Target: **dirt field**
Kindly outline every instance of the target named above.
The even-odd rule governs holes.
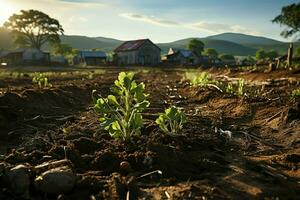
[[[95,88],[102,96],[110,95],[110,89],[119,72],[125,70],[117,68],[103,70],[90,69],[86,70],[73,69],[68,72],[55,72],[48,74],[52,88],[39,89],[31,83],[30,73],[33,69],[16,74],[9,72],[0,79],[0,199],[44,199],[66,199],[70,200],[97,199],[262,199],[270,200],[285,199],[300,199],[300,99],[291,98],[292,89],[299,88],[300,73],[295,71],[277,71],[268,73],[230,70],[222,70],[212,69],[208,70],[216,79],[226,81],[236,78],[245,78],[247,97],[239,97],[221,92],[212,87],[192,87],[184,78],[185,72],[196,73],[200,70],[170,69],[161,70],[157,68],[141,70],[125,68],[136,71],[136,81],[145,83],[151,105],[144,113],[145,126],[140,137],[133,138],[131,143],[125,143],[111,138],[99,124],[97,115],[93,109],[91,94]],[[54,166],[53,161],[61,161],[63,166],[69,166],[75,175],[74,185],[64,194],[57,193],[47,194],[38,190],[33,183],[35,178],[41,174],[40,165],[44,163]],[[154,121],[161,112],[171,105],[175,105],[183,108],[189,119],[179,136],[169,136],[159,130]],[[13,168],[22,164],[26,175],[10,175]],[[162,174],[155,174],[143,177],[145,173],[160,170]],[[128,161],[130,165],[125,168],[120,168],[121,161]],[[25,180],[21,183],[15,183],[19,178]],[[221,131],[231,132],[231,137]]]

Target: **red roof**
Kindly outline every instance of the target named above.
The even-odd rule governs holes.
[[[147,41],[149,41],[158,48],[161,49],[153,43],[148,39],[141,39],[139,40],[127,41],[125,42],[114,50],[115,52],[128,51],[133,51],[138,49]]]

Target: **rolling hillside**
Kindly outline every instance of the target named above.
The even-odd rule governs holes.
[[[217,50],[220,54],[223,53],[237,55],[241,56],[254,55],[256,51],[256,49],[249,47],[244,46],[233,42],[223,40],[219,40],[203,38],[198,38],[205,44],[205,48],[213,48]],[[166,53],[168,49],[168,48],[172,47],[177,48],[186,48],[188,43],[193,38],[189,38],[189,39],[180,40],[175,42],[158,44],[161,48],[162,49],[162,53]]]
[[[252,36],[243,34],[233,33],[225,33],[217,35],[211,36],[204,38],[198,38],[205,43],[205,48],[212,48],[216,49],[219,53],[223,53],[232,54],[236,56],[241,56],[254,55],[258,48],[262,48],[268,50],[273,49],[277,50],[281,54],[285,54],[289,45],[290,44],[279,41],[263,37]],[[100,49],[106,52],[111,52],[124,41],[111,38],[99,37],[93,37],[70,35],[62,35],[61,38],[62,42],[70,45],[74,48],[82,50],[87,49]],[[13,41],[12,36],[6,29],[0,28],[0,49],[14,49]],[[186,48],[188,43],[192,38],[188,38],[168,43],[159,43],[158,45],[162,50],[162,54],[167,53],[168,49],[172,47],[175,48]],[[45,45],[43,49],[51,52],[51,48],[49,45]],[[300,46],[298,42],[295,46]]]
[[[237,43],[244,46],[256,49],[258,49],[263,48],[261,49],[269,50],[273,49],[277,51],[281,54],[285,54],[286,53],[288,48],[289,48],[289,43],[283,42],[276,40],[264,37],[248,35],[244,34],[236,33],[223,33],[221,34],[215,35],[207,37],[206,39],[213,39],[229,41]],[[297,42],[293,44],[297,47],[300,46],[300,42]]]

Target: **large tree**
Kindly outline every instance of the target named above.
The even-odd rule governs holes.
[[[256,51],[256,59],[258,60],[265,59],[267,56],[266,52],[262,49],[260,49]]]
[[[293,3],[293,4],[286,6],[282,7],[281,11],[282,12],[271,21],[274,23],[278,23],[281,25],[286,26],[285,30],[281,32],[281,35],[286,38],[291,37],[291,36],[300,32],[300,3]]]
[[[209,58],[214,59],[218,57],[218,53],[215,49],[211,48],[208,48],[204,50],[204,55],[207,55]]]
[[[188,45],[188,49],[193,52],[197,55],[200,56],[202,53],[204,49],[204,43],[201,41],[197,39],[194,39],[190,40],[190,41]]]
[[[295,54],[295,56],[300,57],[300,46],[296,49]]]
[[[25,46],[41,49],[42,45],[47,42],[55,44],[56,43],[60,43],[60,39],[59,34],[63,34],[64,31],[58,20],[52,18],[46,14],[40,11],[35,10],[31,10],[25,11],[26,10],[21,10],[20,14],[14,14],[9,18],[7,22],[4,23],[4,26],[9,29],[13,32],[16,39],[15,42],[20,45]]]
[[[66,56],[72,54],[73,50],[73,49],[70,45],[66,44],[59,43],[59,44],[54,45],[53,52],[56,55]]]

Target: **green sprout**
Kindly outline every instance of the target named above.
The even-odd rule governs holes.
[[[216,84],[217,82],[218,81],[214,80],[212,76],[210,76],[212,75],[206,72],[202,72],[199,76],[197,76],[191,81],[192,85],[197,86],[206,86],[210,84]]]
[[[293,90],[292,93],[292,97],[297,98],[295,97],[300,97],[300,88]]]
[[[37,84],[41,90],[41,88],[45,88],[49,86],[50,87],[52,86],[49,82],[47,77],[42,73],[35,73],[33,78],[32,81],[33,84]]]
[[[121,72],[118,77],[118,80],[114,81],[114,85],[110,90],[116,95],[108,95],[107,98],[98,98],[94,107],[96,111],[100,116],[99,120],[104,129],[108,131],[110,135],[114,138],[120,138],[126,141],[130,140],[133,135],[139,135],[142,127],[143,127],[142,111],[150,105],[149,101],[146,100],[147,94],[144,93],[145,86],[144,83],[137,84],[133,79],[134,77],[134,73],[129,73]]]
[[[156,119],[156,123],[158,124],[162,131],[168,134],[173,134],[171,135],[177,134],[182,128],[182,126],[185,122],[186,124],[186,118],[185,114],[176,107],[174,106],[171,107],[165,110],[165,113],[160,114],[158,118]]]
[[[244,79],[240,79],[236,82],[238,83],[232,84],[233,83],[228,83],[225,89],[226,93],[233,94],[240,96],[243,96],[245,93],[245,84]]]
[[[233,85],[230,83],[229,82],[227,86],[226,87],[226,91],[225,89],[226,93],[233,94],[234,94],[234,92]]]
[[[237,95],[239,96],[243,96],[245,92],[244,91],[244,85],[245,87],[244,79],[239,79],[237,83]]]

